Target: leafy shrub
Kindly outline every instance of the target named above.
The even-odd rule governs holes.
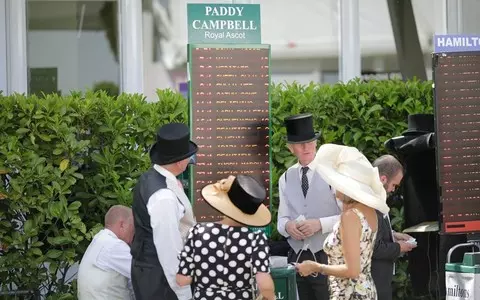
[[[21,96],[0,96],[0,241],[6,249],[0,259],[0,291],[10,290],[14,286],[22,290],[43,290],[52,299],[75,299],[75,282],[68,283],[67,272],[73,263],[80,260],[90,240],[102,226],[104,214],[111,205],[119,203],[129,205],[132,199],[131,190],[140,174],[149,167],[148,149],[154,141],[156,128],[168,122],[188,122],[187,102],[180,95],[167,90],[158,92],[159,102],[149,104],[139,95],[122,95],[111,98],[105,92],[81,94],[75,93],[69,96],[48,95],[43,98]],[[297,84],[272,86],[272,152],[273,212],[275,221],[278,204],[278,178],[295,160],[286,147],[283,119],[292,113],[313,112],[316,129],[321,130],[322,141],[356,146],[371,159],[386,152],[382,144],[389,138],[400,134],[407,126],[406,122],[408,114],[432,111],[432,92],[430,82],[373,81],[366,83],[353,81],[347,84],[302,86]],[[400,264],[395,284],[399,299],[408,299],[408,279],[405,272],[405,264]],[[392,222],[398,231],[403,224],[402,207],[392,208]],[[272,238],[279,238],[274,223]]]
[[[309,112],[313,114],[315,129],[321,132],[320,143],[337,143],[356,147],[361,151],[372,161],[377,157],[386,153],[384,142],[392,137],[400,135],[407,127],[407,119],[409,114],[420,113],[433,113],[432,103],[433,99],[431,82],[407,81],[371,81],[364,83],[357,81],[351,81],[346,84],[324,85],[311,84],[307,86],[297,84],[283,85],[278,85],[272,88],[272,126],[273,134],[272,139],[273,167],[271,180],[273,185],[272,210],[275,221],[278,207],[278,181],[283,172],[290,166],[296,162],[295,158],[286,147],[285,140],[286,133],[283,123],[285,117],[292,114]],[[406,258],[402,258],[397,264],[394,282],[394,289],[398,299],[412,299],[410,292]],[[390,213],[393,228],[397,231],[402,231],[404,221],[402,203],[395,202]],[[274,224],[273,233],[273,238],[279,237]]]
[[[118,96],[120,93],[119,87],[116,83],[107,81],[102,81],[94,84],[93,89],[92,87],[93,92],[98,92],[102,91],[106,92],[108,96]]]
[[[162,124],[173,121],[184,122],[187,118],[187,103],[181,96],[170,91],[159,91],[160,102],[147,104],[140,95],[122,95],[117,98],[111,98],[104,93],[75,94],[65,97],[50,94],[43,99],[18,95],[0,98],[0,177],[0,198],[4,209],[0,210],[0,239],[6,251],[0,258],[0,290],[4,291],[16,287],[21,290],[36,290],[41,286],[44,292],[67,299],[75,296],[70,284],[64,284],[67,272],[74,262],[79,261],[93,235],[100,229],[106,211],[111,205],[119,203],[129,205],[131,201],[131,190],[137,178],[149,165],[148,150],[154,139],[156,129]]]
[[[271,120],[273,133],[272,140],[272,148],[274,169],[272,176],[273,187],[277,187],[279,177],[290,166],[296,162],[295,158],[288,150],[285,143],[286,131],[282,121],[289,115],[309,112],[313,114],[315,130],[321,132],[320,143],[337,143],[356,147],[361,151],[372,161],[377,157],[387,152],[384,146],[385,141],[402,133],[407,127],[407,118],[410,113],[433,113],[431,82],[410,81],[405,83],[401,81],[371,81],[364,83],[357,81],[351,81],[346,84],[325,85],[311,84],[306,86],[297,84],[283,85],[277,85],[272,88],[272,103]],[[278,206],[278,191],[274,190],[274,210]],[[404,224],[394,219],[392,223],[400,227]],[[274,237],[278,234],[274,229]]]

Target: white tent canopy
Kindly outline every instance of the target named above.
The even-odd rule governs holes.
[[[294,2],[290,0],[258,0],[249,2],[261,5],[262,43],[272,44],[272,57],[275,59],[337,57],[339,50],[339,0],[303,0]],[[386,0],[360,0],[360,39],[362,55],[368,56],[375,55],[393,54],[396,52],[393,34]],[[432,49],[431,43],[434,33],[442,33],[444,9],[441,1],[435,0],[418,0],[413,2],[420,42],[425,53],[429,53]],[[187,3],[233,3],[229,1],[173,0],[170,4],[172,38],[169,42],[174,45],[177,51],[181,52],[184,60],[186,56],[185,49],[187,42]]]

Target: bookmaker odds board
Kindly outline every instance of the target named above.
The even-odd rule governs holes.
[[[440,188],[440,195],[442,206],[442,228],[445,233],[480,233],[480,44],[477,48],[464,37],[441,36],[436,38],[437,48],[433,57],[435,105],[435,112],[437,151],[437,176]]]
[[[188,50],[189,58],[190,123],[192,138],[199,146],[197,162],[190,175],[191,197],[195,214],[198,222],[218,221],[221,215],[207,204],[201,196],[201,190],[206,184],[213,183],[232,174],[240,173],[253,176],[267,188],[266,206],[270,204],[271,187],[270,178],[270,115],[269,96],[270,76],[269,67],[270,49],[269,45],[199,44],[189,44]]]

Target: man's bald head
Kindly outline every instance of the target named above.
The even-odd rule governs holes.
[[[131,208],[121,205],[113,205],[108,211],[105,216],[105,227],[108,228],[114,225],[120,221],[125,221],[132,217],[132,212]]]
[[[113,205],[108,211],[105,216],[105,227],[115,233],[118,238],[130,244],[133,238],[134,232],[133,218],[132,209],[128,207],[121,205]]]

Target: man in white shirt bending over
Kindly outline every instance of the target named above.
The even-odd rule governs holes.
[[[126,206],[118,205],[111,207],[105,216],[105,228],[96,234],[86,251],[81,261],[78,273],[78,300],[114,299],[133,299],[133,292],[130,287],[131,271],[131,263],[132,259],[129,245],[132,241],[134,234],[134,230],[132,210]]]

